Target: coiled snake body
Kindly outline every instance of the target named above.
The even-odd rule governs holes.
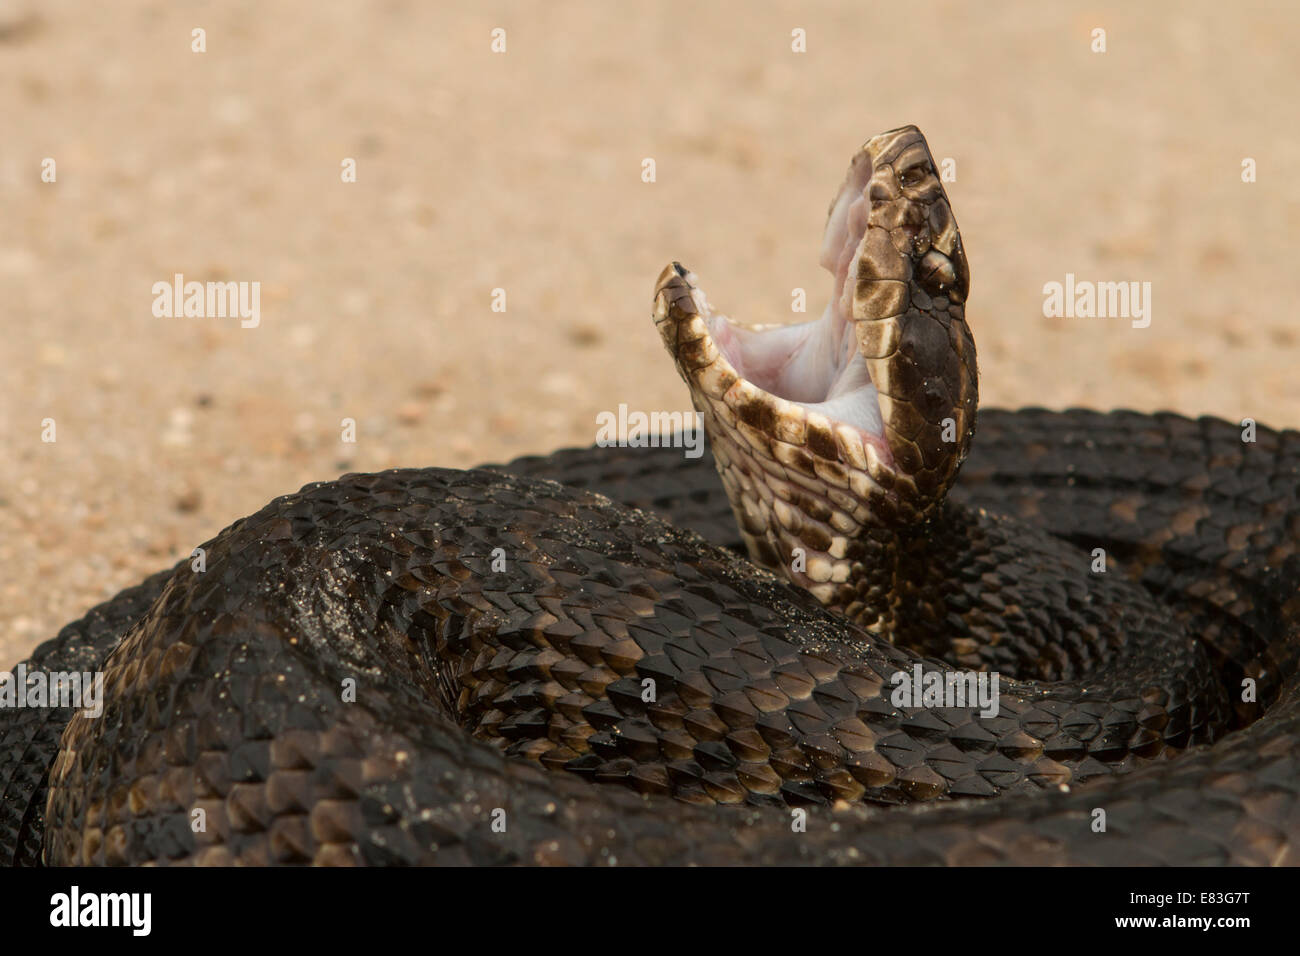
[[[820,323],[759,332],[716,317],[686,271],[675,264],[660,277],[654,318],[708,428],[714,462],[689,460],[674,448],[577,450],[466,472],[430,468],[348,476],[276,500],[205,543],[206,569],[196,574],[188,560],[99,606],[34,652],[28,671],[104,670],[106,700],[99,718],[60,708],[0,710],[0,863],[1296,863],[1300,845],[1300,499],[1300,433],[1259,429],[1250,442],[1229,422],[1124,412],[982,411],[975,443],[975,350],[963,314],[968,278],[960,237],[922,137],[911,127],[874,137],[855,159],[831,214],[822,260],[837,277],[832,303]],[[903,674],[957,687],[970,671],[1000,676],[996,713],[945,698],[898,699]]]

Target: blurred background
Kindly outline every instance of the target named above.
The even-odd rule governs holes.
[[[1295,317],[1300,186],[1295,97],[1300,88],[1300,14],[1268,3],[750,3],[452,2],[216,2],[0,0],[0,668],[7,668],[91,605],[172,562],[240,516],[310,481],[401,465],[469,466],[593,441],[600,410],[690,408],[649,316],[657,272],[674,257],[695,270],[715,307],[745,322],[790,321],[820,315],[831,286],[817,262],[825,210],[856,147],[875,132],[914,122],[957,175],[947,186],[973,268],[969,319],[979,348],[983,405],[1160,409],[1300,426],[1300,328]],[[1152,283],[1152,320],[1044,318],[1043,286],[1066,277]],[[189,281],[260,282],[260,325],[244,329],[237,318],[155,318],[152,285],[180,273]],[[809,316],[790,314],[793,288],[809,290]],[[356,442],[341,441],[343,419],[356,420]],[[506,290],[506,312],[493,312],[493,289]],[[42,441],[43,420],[54,419],[57,441]],[[642,182],[644,159],[655,160],[655,182]],[[1245,159],[1254,160],[1257,182],[1242,182]],[[345,161],[355,160],[356,182],[341,179]]]

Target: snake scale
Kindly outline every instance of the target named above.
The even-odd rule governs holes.
[[[187,560],[98,606],[34,652],[27,671],[103,670],[106,701],[98,718],[63,707],[0,709],[0,861],[9,864],[991,864],[1296,864],[1300,858],[1300,436],[1171,414],[980,410],[974,344],[963,313],[970,280],[961,238],[923,137],[908,126],[872,138],[855,157],[829,217],[822,259],[836,281],[822,320],[774,329],[747,329],[713,313],[690,273],[675,263],[659,277],[654,319],[708,431],[710,455],[694,461],[675,448],[581,448],[468,471],[428,468],[346,476],[279,498],[205,542],[201,573]],[[911,676],[999,676],[996,710],[894,693]]]

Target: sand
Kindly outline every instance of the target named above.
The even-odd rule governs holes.
[[[1300,142],[1295,131],[1300,17],[1262,3],[1016,4],[910,3],[887,17],[873,4],[308,2],[263,4],[0,0],[0,302],[0,667],[9,666],[90,606],[163,566],[272,497],[347,471],[430,464],[461,467],[593,441],[599,411],[690,407],[650,321],[650,291],[660,267],[675,257],[694,269],[715,306],[747,322],[791,321],[791,289],[808,289],[810,313],[819,313],[831,286],[816,257],[825,210],[857,145],[877,131],[915,122],[957,178],[946,185],[970,255],[974,285],[968,315],[978,343],[984,405],[1161,409],[1300,426],[1294,255],[1300,223]],[[1081,280],[1150,282],[1150,319],[1045,317],[1043,287],[1070,274]],[[260,320],[155,316],[154,283],[185,280],[260,283]],[[1092,52],[1094,28],[1106,30],[1106,52]],[[806,52],[791,51],[793,30],[806,32]],[[490,49],[496,27],[505,29],[505,53]],[[192,51],[194,29],[205,30],[206,52]]]

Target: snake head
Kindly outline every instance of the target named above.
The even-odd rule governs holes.
[[[942,502],[968,452],[977,410],[976,349],[964,316],[970,274],[960,235],[934,161],[920,130],[910,125],[873,137],[853,157],[844,183],[830,206],[820,261],[835,277],[831,300],[820,320],[789,326],[744,327],[713,311],[692,274],[676,262],[663,269],[656,285],[654,317],[662,338],[703,417],[717,465],[753,559],[786,572],[825,601],[850,573],[856,546],[873,529],[891,529],[924,521]],[[789,556],[794,546],[813,550],[807,575],[789,574]]]

